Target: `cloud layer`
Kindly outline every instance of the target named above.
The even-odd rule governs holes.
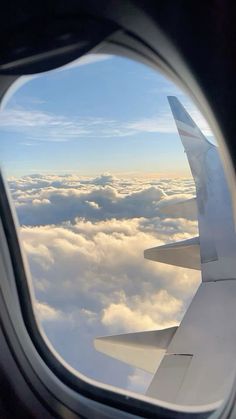
[[[81,372],[100,381],[143,392],[150,381],[150,376],[96,352],[93,348],[93,339],[98,336],[168,327],[179,323],[199,283],[199,273],[197,272],[144,260],[143,251],[147,248],[191,237],[197,234],[197,222],[192,219],[166,217],[160,209],[164,202],[176,201],[192,197],[195,191],[192,180],[186,179],[178,179],[116,178],[108,174],[104,174],[95,178],[82,178],[76,175],[60,176],[49,176],[36,175],[8,180],[21,224],[21,235],[30,266],[37,300],[36,309],[48,336],[56,349],[66,361]]]
[[[62,114],[57,114],[48,112],[38,109],[29,109],[21,107],[6,108],[1,111],[0,118],[0,129],[10,132],[23,133],[26,141],[40,141],[65,142],[82,138],[106,138],[127,137],[139,134],[176,134],[176,128],[174,120],[169,109],[139,119],[123,120],[105,118],[101,116],[74,116],[69,117]],[[207,123],[198,110],[188,102],[186,107],[199,127],[205,135],[212,136],[212,133]]]

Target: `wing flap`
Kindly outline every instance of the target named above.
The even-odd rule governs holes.
[[[147,395],[163,401],[186,405],[201,406],[225,400],[233,383],[235,375],[235,356],[236,338],[234,317],[235,311],[236,280],[207,282],[201,284],[176,332],[171,341],[158,369],[154,375],[153,379],[147,391]]]
[[[156,398],[158,396],[162,400],[171,402],[176,401],[186,374],[188,370],[193,357],[193,355],[187,354],[173,354],[169,355],[165,355],[161,364],[162,368],[157,371],[159,372],[155,374],[150,385],[147,390],[146,395]]]

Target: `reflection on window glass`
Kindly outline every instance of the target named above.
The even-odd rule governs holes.
[[[179,136],[203,141],[194,124],[184,113],[182,104],[206,137],[212,142],[212,135],[205,121],[188,98],[174,85],[161,75],[142,65],[126,59],[104,55],[92,55],[62,69],[39,75],[25,81],[6,102],[0,118],[2,163],[7,177],[21,226],[21,235],[30,266],[36,298],[36,311],[46,333],[57,352],[76,370],[99,381],[144,394],[149,387],[149,395],[169,401],[182,401],[176,395],[187,371],[194,363],[194,354],[181,348],[174,356],[165,357],[166,351],[201,281],[196,195],[195,183],[188,162],[188,144],[185,153]],[[94,340],[99,337],[165,329],[160,337],[155,333]],[[172,381],[173,386],[169,387],[169,379],[165,372],[170,370],[172,363],[179,372]],[[152,380],[160,364],[162,389]],[[178,247],[154,248],[181,241]],[[200,174],[205,163],[199,160]],[[212,251],[207,262],[215,260]],[[164,394],[166,385],[169,389],[167,398]],[[167,96],[173,97],[168,104]]]

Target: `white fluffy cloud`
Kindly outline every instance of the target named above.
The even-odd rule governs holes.
[[[179,323],[179,313],[181,312],[183,305],[182,301],[168,294],[166,290],[162,289],[154,294],[148,296],[138,296],[136,295],[131,298],[129,303],[123,296],[123,301],[116,303],[112,303],[104,309],[101,321],[105,325],[109,327],[112,331],[118,333],[124,330],[128,332],[133,331],[139,331],[157,329],[165,327],[170,327]]]
[[[61,223],[68,220],[74,222],[76,218],[83,217],[88,220],[103,220],[115,218],[122,219],[127,219],[137,217],[141,217],[152,218],[162,214],[159,210],[159,203],[166,199],[170,199],[170,194],[174,195],[174,199],[178,193],[181,199],[183,195],[187,193],[189,198],[194,192],[193,183],[190,185],[188,180],[180,182],[173,179],[172,189],[170,192],[169,182],[162,181],[159,185],[156,180],[135,179],[131,181],[117,179],[107,174],[94,179],[80,178],[77,176],[63,176],[59,177],[51,176],[35,176],[18,179],[14,179],[10,181],[11,190],[16,203],[18,214],[21,224],[26,225],[44,225]]]
[[[197,234],[197,221],[180,218],[167,217],[160,212],[160,202],[194,196],[193,182],[187,179],[119,179],[106,174],[96,178],[82,178],[75,175],[65,176],[45,176],[37,175],[10,180],[10,185],[22,226],[21,235],[29,261],[38,302],[36,307],[47,334],[58,352],[73,366],[85,374],[105,382],[131,389],[143,389],[149,379],[142,380],[135,370],[96,352],[93,347],[93,340],[96,336],[133,331],[155,329],[172,326],[180,321],[199,283],[199,273],[145,260],[142,252],[147,248],[168,242],[187,238]]]
[[[35,304],[36,311],[41,321],[50,321],[59,320],[61,317],[61,312],[50,306],[48,304],[36,301]]]

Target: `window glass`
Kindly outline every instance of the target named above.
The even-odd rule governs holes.
[[[52,345],[68,364],[80,372],[101,382],[144,394],[149,387],[149,396],[173,402],[182,402],[176,395],[186,373],[193,364],[194,350],[190,353],[181,347],[175,357],[165,358],[162,364],[161,387],[151,381],[189,305],[201,282],[197,213],[195,184],[179,133],[188,138],[197,139],[197,131],[173,100],[178,99],[210,142],[214,142],[212,134],[204,119],[187,96],[166,78],[143,65],[127,59],[105,55],[89,55],[61,69],[22,80],[12,94],[6,96],[0,118],[1,140],[1,159],[18,215],[23,245],[29,262],[36,299],[35,307],[37,315]],[[100,337],[136,332],[154,331],[168,329],[160,338],[155,334],[120,337],[116,340],[94,340]],[[146,252],[144,257],[145,250],[176,242],[185,242],[177,248]],[[165,397],[165,385],[169,386],[168,373],[172,367],[180,371],[172,380],[173,386]],[[213,244],[206,256],[208,263],[218,257],[213,236],[209,233]],[[218,401],[211,397],[203,400],[203,404]],[[172,111],[167,99],[167,95],[172,97]],[[205,163],[199,160],[200,174]],[[175,118],[181,123],[177,130]]]

